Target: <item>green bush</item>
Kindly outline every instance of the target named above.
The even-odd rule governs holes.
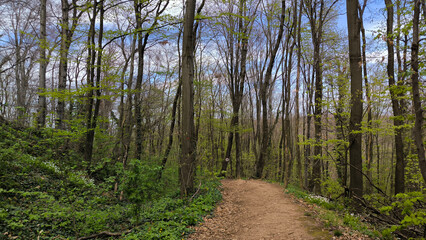
[[[158,175],[162,167],[154,164],[134,159],[130,162],[128,170],[124,170],[121,188],[124,192],[126,198],[132,205],[131,209],[135,218],[136,222],[139,222],[140,210],[141,212],[143,204],[150,200],[157,198],[161,195],[162,186],[161,182],[157,180]]]
[[[424,207],[426,203],[425,194],[419,191],[413,191],[415,192],[400,193],[395,196],[395,201],[389,206],[385,206],[380,208],[381,212],[388,214],[393,210],[397,210],[402,214],[402,219],[398,225],[394,225],[388,228],[383,231],[383,235],[387,236],[396,231],[405,229],[409,227],[414,227],[424,231],[426,224],[426,210]]]

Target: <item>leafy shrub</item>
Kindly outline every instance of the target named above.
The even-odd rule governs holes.
[[[121,188],[124,192],[126,198],[132,205],[132,209],[133,215],[136,219],[136,222],[139,222],[139,218],[141,209],[144,203],[157,197],[160,196],[162,185],[157,179],[159,171],[161,170],[161,166],[160,166],[135,159],[130,162],[128,170],[124,170],[123,180],[121,186]]]
[[[321,183],[325,192],[323,193],[331,199],[336,199],[340,197],[344,193],[344,189],[338,181],[330,178],[329,178]]]
[[[398,230],[408,229],[406,228],[412,227],[425,231],[424,229],[426,225],[426,210],[424,207],[426,203],[425,194],[418,191],[414,191],[416,192],[400,193],[395,196],[396,200],[389,206],[385,206],[379,209],[382,212],[388,214],[393,210],[397,210],[402,214],[402,219],[398,225],[394,225],[388,228],[383,231],[383,235],[388,236],[392,233]]]

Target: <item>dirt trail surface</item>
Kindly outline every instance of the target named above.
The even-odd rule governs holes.
[[[332,239],[328,232],[324,231],[309,217],[305,216],[302,208],[298,205],[287,195],[283,194],[283,188],[276,184],[267,183],[259,180],[223,180],[223,199],[214,212],[213,216],[205,218],[205,222],[194,228],[195,232],[187,239],[210,239],[218,240],[222,239],[237,240],[249,240],[272,239],[276,240],[283,239],[287,240],[290,239]]]

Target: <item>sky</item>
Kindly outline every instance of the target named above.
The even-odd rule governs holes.
[[[366,31],[367,36],[372,37],[377,30],[383,28],[382,24],[384,24],[385,20],[385,13],[384,9],[385,7],[384,0],[380,1],[381,0],[368,0],[364,15],[364,24]],[[346,6],[346,1],[341,1],[341,4],[339,5],[341,8],[339,12],[342,13],[339,17],[338,22],[338,27],[341,29],[347,29]],[[360,2],[362,5],[362,0]]]

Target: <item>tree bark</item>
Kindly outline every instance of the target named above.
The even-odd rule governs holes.
[[[298,177],[299,181],[299,187],[302,188],[303,186],[302,167],[301,156],[301,152],[299,144],[299,133],[300,117],[299,110],[300,112],[299,105],[299,94],[300,82],[301,60],[301,21],[303,5],[303,1],[300,1],[299,12],[297,23],[297,69],[296,82],[295,105],[296,118],[295,123],[295,136],[296,142],[295,140],[296,150],[297,172]]]
[[[158,180],[162,179],[161,178],[167,162],[168,161],[168,157],[172,147],[173,141],[173,135],[176,119],[176,111],[179,98],[180,98],[182,85],[180,81],[179,80],[178,88],[173,102],[172,111],[172,120],[170,126],[169,135],[169,139],[163,158],[161,164],[161,169],[159,173]]]
[[[40,57],[39,62],[40,60],[39,66],[40,64],[39,71],[39,84],[38,88],[39,94],[38,105],[37,128],[41,128],[45,127],[47,111],[46,97],[41,93],[45,92],[46,86],[46,70],[48,61],[46,57],[46,49],[48,46],[47,42],[46,25],[46,0],[41,0],[40,11],[40,41],[39,45]]]
[[[77,0],[72,0],[72,14],[71,27],[69,20],[70,20],[69,15],[71,8],[70,3],[66,0],[61,0],[62,15],[61,22],[61,40],[60,44],[59,65],[59,79],[57,87],[58,91],[61,95],[65,93],[66,89],[68,66],[68,58],[69,50],[71,45],[72,37],[78,24],[79,19],[83,13],[87,12],[83,10],[78,13]],[[56,109],[57,117],[55,121],[55,129],[65,129],[64,121],[65,119],[65,99],[61,96],[58,100]]]
[[[337,167],[336,165],[338,178],[341,183],[343,187],[347,188],[347,148],[345,142],[347,140],[345,134],[345,126],[347,126],[347,118],[345,114],[344,101],[346,94],[347,94],[346,89],[347,87],[345,83],[348,77],[344,65],[342,71],[341,69],[342,65],[338,64],[338,68],[340,72],[337,82],[338,90],[338,102],[336,107],[335,122],[336,122],[337,136],[338,143],[336,145],[336,151],[338,156],[336,157]]]
[[[260,94],[262,109],[262,134],[261,147],[260,151],[259,156],[256,160],[255,169],[256,167],[254,178],[261,178],[263,173],[264,168],[270,141],[270,136],[268,118],[268,94],[270,89],[270,84],[272,77],[272,71],[274,64],[277,52],[281,43],[283,35],[284,29],[285,7],[285,1],[281,1],[281,13],[279,30],[275,45],[272,50],[269,60],[268,66],[264,77],[264,81],[260,83]],[[260,121],[259,117],[257,121]]]
[[[371,92],[370,85],[368,79],[367,69],[366,48],[367,43],[366,41],[366,37],[363,19],[363,15],[368,1],[364,0],[362,7],[359,5],[359,12],[361,32],[362,44],[362,52],[363,74],[364,82],[366,90],[367,106],[367,126],[368,132],[366,138],[365,144],[366,152],[365,150],[366,168],[366,174],[370,180],[372,178],[372,174],[371,167],[373,159],[373,134],[371,130],[372,126],[372,121]],[[371,184],[367,180],[366,192],[371,194],[372,188]]]
[[[226,61],[228,77],[228,87],[230,92],[232,105],[232,115],[230,127],[231,128],[228,134],[228,140],[225,157],[222,161],[222,166],[220,175],[224,175],[228,165],[231,161],[231,153],[234,136],[235,138],[235,169],[236,177],[240,177],[242,169],[241,168],[241,141],[239,131],[239,113],[243,96],[246,73],[246,64],[248,49],[248,39],[250,34],[249,25],[252,21],[244,21],[246,5],[246,0],[240,0],[238,10],[238,24],[235,29],[228,29],[229,33],[227,43],[227,51],[226,55],[228,59]],[[231,19],[230,25],[233,25],[233,19]],[[234,38],[237,38],[237,42],[235,42]],[[234,52],[235,45],[236,47]]]
[[[286,170],[284,174],[284,187],[287,188],[292,176],[293,167],[294,161],[293,146],[293,137],[290,118],[291,110],[290,102],[291,98],[291,76],[293,61],[292,62],[294,49],[296,45],[297,39],[297,35],[293,32],[297,32],[297,25],[298,20],[297,7],[297,1],[293,1],[293,15],[292,24],[289,29],[289,33],[287,38],[286,51],[286,60],[284,65],[285,67],[285,87],[283,86],[285,90],[284,95],[284,101],[283,106],[284,110],[282,114],[285,114],[283,127],[285,134],[285,157],[287,165],[285,167]],[[290,36],[292,37],[292,41],[290,47],[287,46],[290,42]],[[295,125],[298,126],[298,122],[296,121]],[[296,128],[298,130],[297,126]],[[297,137],[297,131],[296,132]]]
[[[420,92],[419,75],[419,61],[418,57],[419,53],[419,46],[420,42],[419,37],[419,24],[420,4],[420,0],[415,0],[414,3],[413,26],[413,37],[411,49],[411,65],[412,73],[411,77],[412,89],[412,101],[414,109],[415,119],[415,124],[413,130],[414,141],[417,149],[420,170],[423,177],[424,182],[426,182],[426,162],[424,145],[423,140],[423,132],[422,128],[423,124],[423,110],[421,104]]]
[[[395,128],[395,137],[394,135],[395,143],[396,160],[395,175],[395,180],[394,178],[395,186],[395,194],[405,192],[405,180],[404,147],[402,135],[402,129],[403,121],[402,110],[398,98],[399,96],[397,87],[395,83],[394,68],[395,63],[394,62],[394,40],[392,36],[394,34],[393,29],[394,15],[394,11],[393,4],[391,0],[385,0],[386,7],[387,11],[387,34],[386,38],[387,46],[388,57],[387,70],[392,106],[394,116],[393,120]]]
[[[349,49],[350,71],[351,79],[351,104],[350,127],[349,142],[350,164],[350,189],[353,197],[362,197],[363,193],[362,157],[362,135],[360,131],[361,129],[362,113],[362,65],[360,39],[360,24],[358,16],[358,0],[346,0],[347,20],[348,27]]]
[[[89,35],[89,39],[92,47],[89,47],[88,62],[88,81],[90,90],[88,95],[87,116],[86,129],[87,127],[84,155],[87,166],[88,173],[91,174],[90,170],[92,163],[92,157],[95,132],[97,125],[97,121],[99,113],[101,91],[100,87],[102,62],[102,45],[104,12],[105,12],[103,0],[98,2],[94,0],[93,11]],[[95,40],[95,27],[97,15],[100,11],[99,33],[98,34],[97,51],[95,48],[96,45]],[[96,66],[94,65],[96,60]],[[93,102],[94,104],[94,110],[93,107]]]
[[[195,14],[195,8],[196,0],[186,0],[186,9],[184,19],[183,42],[182,71],[182,140],[182,156],[180,161],[179,178],[180,182],[181,196],[188,196],[194,189],[193,183],[195,171],[195,158],[194,123],[194,91],[193,87],[194,71],[194,51],[195,47],[193,39],[195,37],[193,34],[193,30]]]
[[[143,143],[142,109],[142,86],[144,70],[144,59],[146,47],[150,34],[152,30],[157,24],[158,18],[164,11],[168,5],[169,1],[165,1],[165,4],[162,6],[163,1],[158,1],[158,2],[153,10],[147,10],[147,15],[151,12],[155,11],[155,16],[153,16],[154,20],[149,28],[146,30],[143,29],[143,24],[146,19],[149,15],[141,16],[144,9],[150,2],[134,0],[134,10],[136,19],[136,23],[138,59],[138,68],[137,72],[135,89],[134,100],[135,107],[134,120],[136,125],[136,129],[135,144],[136,145],[135,156],[136,159],[140,159],[142,155]]]
[[[140,159],[142,154],[142,143],[143,139],[142,126],[142,115],[141,111],[142,97],[142,83],[143,79],[144,57],[147,41],[150,33],[146,33],[144,37],[142,29],[143,20],[142,15],[142,10],[144,7],[142,1],[134,0],[134,8],[136,20],[137,41],[137,45],[138,59],[135,92],[134,98],[135,110],[134,114],[135,116],[134,122],[136,125],[135,146],[136,144],[135,157],[136,159]]]

